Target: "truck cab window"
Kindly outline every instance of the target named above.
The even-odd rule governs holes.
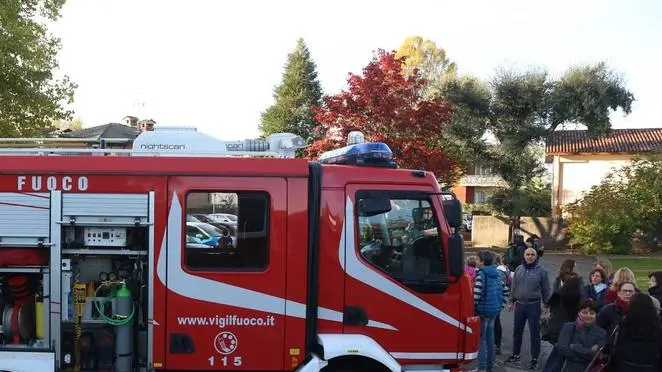
[[[194,270],[208,270],[231,269],[260,270],[268,266],[269,249],[268,229],[269,201],[268,194],[264,192],[192,192],[188,193],[186,198],[185,247],[185,265]]]
[[[390,210],[363,215],[360,211],[357,215],[359,250],[361,256],[374,266],[399,282],[414,289],[419,288],[417,284],[438,280],[444,277],[443,245],[440,238],[436,213],[427,199],[417,199],[413,198],[401,199],[390,198]],[[365,198],[357,198],[357,203],[360,207]]]

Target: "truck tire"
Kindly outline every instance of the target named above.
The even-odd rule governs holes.
[[[356,356],[345,356],[331,359],[328,365],[322,369],[322,372],[390,372],[390,370],[380,363],[375,360],[366,357]]]

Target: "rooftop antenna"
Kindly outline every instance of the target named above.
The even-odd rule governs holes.
[[[141,93],[138,91],[135,92],[136,98],[132,104],[132,105],[137,117],[142,120],[144,114],[144,110],[146,105],[146,101],[142,100]]]

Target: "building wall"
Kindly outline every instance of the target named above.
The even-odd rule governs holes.
[[[575,155],[573,156],[554,156],[553,163],[552,202],[552,206],[557,215],[562,211],[563,207],[582,198],[585,193],[589,191],[592,186],[599,184],[606,175],[613,170],[630,164],[631,155]]]
[[[465,204],[469,203],[473,203],[473,187],[468,187],[456,185],[452,188],[452,192],[455,193],[456,196],[461,203]]]
[[[485,248],[498,247],[503,248],[507,247],[509,240],[509,224],[507,218],[492,216],[478,216],[473,216],[471,236],[472,246],[478,248]],[[542,238],[545,249],[564,249],[569,247],[568,237],[565,234],[565,228],[560,221],[545,217],[520,217],[520,232],[526,239],[534,234]]]
[[[505,182],[490,169],[476,164],[469,173],[462,176],[452,188],[452,190],[457,196],[462,203],[486,203],[489,198],[501,187],[506,186]]]
[[[471,204],[475,203],[478,204],[487,203],[489,198],[499,189],[497,187],[465,186],[458,186],[453,187],[452,190],[463,204]]]

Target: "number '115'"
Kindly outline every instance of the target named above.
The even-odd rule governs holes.
[[[232,364],[235,366],[241,366],[242,364],[242,358],[240,357],[234,357],[232,360]],[[229,361],[227,356],[223,356],[225,357],[220,358],[221,364],[223,366],[228,366]],[[214,366],[216,362],[215,356],[212,356],[208,358],[209,364],[210,366]]]

